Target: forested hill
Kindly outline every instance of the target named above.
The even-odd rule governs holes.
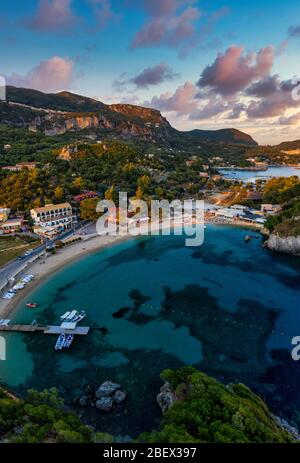
[[[257,146],[256,142],[248,135],[235,129],[226,129],[214,131],[196,130],[185,132],[174,129],[160,112],[155,109],[123,104],[117,105],[107,105],[94,99],[67,92],[62,92],[55,94],[48,94],[34,90],[8,86],[7,91],[7,102],[0,103],[0,123],[20,128],[26,128],[33,131],[40,131],[47,135],[53,136],[71,132],[79,132],[84,131],[96,139],[102,136],[113,138],[138,139],[153,143],[160,146],[174,146],[187,149],[191,146],[197,146],[208,142],[248,146]]]

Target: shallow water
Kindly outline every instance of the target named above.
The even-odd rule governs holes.
[[[54,352],[55,338],[41,334],[7,334],[8,360],[0,363],[0,379],[21,393],[28,387],[42,388],[56,386],[69,404],[88,390],[93,390],[107,378],[119,382],[128,393],[127,401],[107,416],[93,409],[77,409],[88,422],[94,424],[98,429],[120,435],[134,435],[157,426],[161,415],[156,402],[156,395],[161,385],[158,374],[165,368],[174,368],[186,364],[193,365],[223,381],[244,382],[262,394],[276,412],[300,422],[297,412],[300,408],[300,364],[291,360],[291,338],[300,334],[300,312],[299,307],[300,281],[298,260],[271,253],[262,248],[260,235],[253,233],[253,240],[246,245],[243,238],[250,232],[230,226],[212,226],[207,227],[204,245],[199,248],[184,247],[184,238],[176,236],[133,239],[88,256],[72,264],[54,275],[23,302],[15,318],[17,322],[31,322],[34,317],[41,323],[58,324],[60,315],[70,308],[87,311],[87,318],[82,324],[93,328],[88,336],[75,340],[70,351],[62,353]],[[39,302],[39,308],[34,311],[26,309],[23,304],[30,299]],[[104,327],[108,330],[106,334],[99,330]]]

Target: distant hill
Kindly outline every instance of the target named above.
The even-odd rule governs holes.
[[[295,150],[299,149],[300,151],[300,140],[296,140],[294,141],[290,141],[281,143],[275,147],[281,150]]]
[[[201,130],[197,129],[190,131],[184,133],[191,137],[197,138],[205,140],[228,143],[249,145],[254,146],[258,145],[254,139],[249,135],[245,133],[234,128],[230,128],[226,129],[222,129],[213,131],[211,130]]]
[[[247,134],[235,129],[225,129],[213,131],[199,130],[194,130],[187,132],[181,132],[172,127],[158,110],[127,104],[121,104],[107,105],[97,100],[68,92],[62,92],[54,94],[48,94],[34,90],[7,86],[7,102],[2,102],[0,106],[0,123],[16,127],[20,127],[35,131],[41,131],[50,136],[70,132],[83,131],[91,137],[96,139],[100,137],[114,138],[137,139],[160,145],[175,146],[184,149],[206,143],[222,143],[234,145],[258,146],[254,139]]]

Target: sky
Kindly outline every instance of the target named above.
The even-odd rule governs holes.
[[[150,107],[160,110],[173,126],[180,130],[225,128],[234,127],[250,134],[261,144],[275,144],[283,141],[300,139],[300,0],[255,0],[249,1],[233,0],[27,0],[1,0],[0,19],[0,73],[8,84],[48,92],[67,90],[94,98],[108,104],[121,102]]]

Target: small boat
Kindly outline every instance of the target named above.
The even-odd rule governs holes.
[[[63,333],[62,335],[61,333],[57,340],[55,347],[55,350],[61,350],[63,349],[66,338],[66,335]]]
[[[72,334],[68,334],[70,335],[67,335],[65,340],[64,343],[63,347],[65,348],[69,348],[71,345],[74,339],[74,335]]]
[[[69,322],[73,321],[74,318],[78,315],[78,311],[77,310],[73,310],[65,319],[67,321],[71,321]]]
[[[68,312],[67,312],[59,318],[61,319],[59,320],[63,320],[62,321],[66,319],[71,313],[69,310]]]
[[[28,303],[27,302],[26,307],[29,308],[33,309],[38,307],[38,304],[36,303]]]
[[[81,311],[79,314],[72,319],[72,322],[78,323],[83,320],[86,316],[86,312],[85,311]]]

